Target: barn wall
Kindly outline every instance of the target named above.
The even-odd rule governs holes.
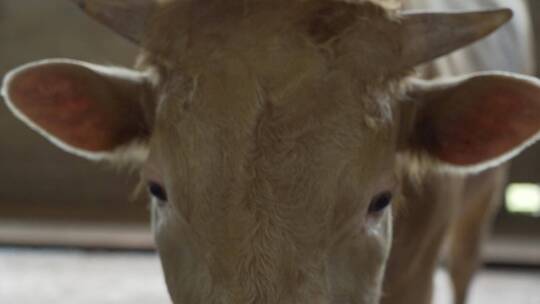
[[[536,39],[536,48],[537,68],[538,66],[537,71],[540,76],[540,1],[536,0],[530,0],[531,10],[531,11],[533,17],[533,21],[534,27],[536,31],[535,33]]]

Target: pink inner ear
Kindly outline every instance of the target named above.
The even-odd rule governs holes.
[[[540,130],[540,89],[533,85],[518,79],[506,78],[493,79],[480,77],[469,81],[430,100],[422,113],[416,130],[420,135],[421,144],[431,154],[442,161],[455,165],[463,166],[474,165],[500,157],[523,144],[537,134]]]
[[[78,149],[94,152],[109,151],[131,139],[133,122],[127,123],[127,118],[134,118],[128,113],[120,113],[121,109],[125,111],[126,105],[118,104],[118,96],[114,95],[109,84],[94,72],[77,66],[67,65],[45,65],[25,70],[18,74],[10,81],[9,96],[14,106],[30,120],[49,134],[65,143]]]

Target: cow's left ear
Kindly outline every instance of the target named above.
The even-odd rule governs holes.
[[[401,148],[420,159],[434,160],[442,168],[456,168],[466,172],[484,169],[501,163],[509,159],[540,138],[540,81],[535,78],[506,73],[480,73],[457,79],[441,81],[413,81],[407,99],[403,104]]]
[[[150,109],[145,109],[150,93],[148,77],[140,72],[119,68],[103,66],[67,59],[55,59],[32,63],[14,70],[6,75],[3,82],[2,94],[8,106],[14,114],[33,129],[64,150],[89,159],[113,159],[121,157],[140,155],[140,145],[148,138],[151,128],[148,113]]]

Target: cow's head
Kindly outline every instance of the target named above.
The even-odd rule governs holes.
[[[500,162],[532,141],[540,128],[540,82],[516,75],[487,73],[443,81],[419,81],[409,76],[414,67],[459,48],[490,33],[511,17],[507,10],[466,14],[398,13],[369,2],[317,0],[305,1],[241,0],[127,1],[81,1],[85,10],[121,34],[140,44],[144,50],[137,70],[128,70],[67,60],[49,60],[24,66],[5,76],[3,94],[9,106],[19,118],[67,151],[92,159],[130,160],[138,165],[153,197],[153,224],[171,295],[176,303],[377,303],[383,272],[391,241],[391,202],[399,197],[398,167],[410,161],[428,168],[475,170]]]

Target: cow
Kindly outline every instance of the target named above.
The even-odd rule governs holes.
[[[540,106],[540,81],[532,77],[506,72],[478,72],[446,78],[421,79],[415,73],[418,67],[478,40],[495,31],[513,16],[509,9],[454,13],[410,12],[400,10],[398,1],[268,0],[76,0],[84,11],[142,48],[135,69],[97,65],[70,59],[51,59],[27,64],[8,73],[3,79],[2,94],[8,107],[24,122],[65,151],[93,160],[111,161],[138,168],[152,198],[152,225],[170,296],[174,303],[266,304],[283,303],[342,303],[375,304],[382,300],[384,279],[393,275],[396,264],[391,248],[394,232],[399,239],[402,222],[393,223],[393,214],[435,197],[454,196],[450,186],[469,175],[501,164],[538,139]]]

